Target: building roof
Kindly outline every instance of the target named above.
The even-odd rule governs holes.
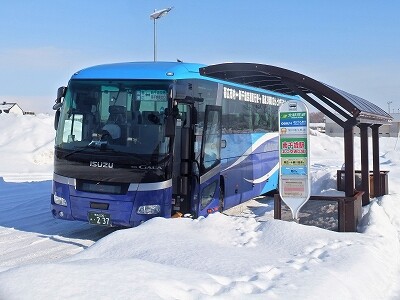
[[[17,103],[8,103],[4,101],[5,102],[0,102],[0,111],[3,112],[9,112],[12,108],[17,107],[23,114],[24,112],[21,108]]]
[[[2,111],[11,109],[12,107],[16,105],[16,103],[9,103],[4,102],[0,103],[0,110],[2,110]]]

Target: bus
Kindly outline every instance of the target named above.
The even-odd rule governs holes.
[[[195,218],[224,210],[276,189],[278,184],[278,108],[280,104],[295,97],[201,76],[198,70],[205,65],[179,62],[133,62],[108,64],[90,67],[72,74],[67,87],[59,87],[54,107],[55,113],[54,126],[56,130],[54,157],[54,171],[51,200],[51,210],[54,217],[67,220],[78,220],[98,225],[109,226],[134,227],[153,217],[190,217]]]

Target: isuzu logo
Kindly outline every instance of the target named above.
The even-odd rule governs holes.
[[[90,165],[90,167],[101,168],[113,168],[113,163],[107,162],[90,161],[89,167]]]

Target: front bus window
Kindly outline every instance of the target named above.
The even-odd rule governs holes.
[[[56,146],[68,150],[74,150],[84,147],[95,147],[100,144],[104,148],[111,149],[117,152],[150,155],[154,156],[167,154],[169,150],[169,137],[165,137],[165,110],[168,106],[168,87],[171,82],[155,81],[109,81],[71,80],[64,101],[59,125],[56,138]]]

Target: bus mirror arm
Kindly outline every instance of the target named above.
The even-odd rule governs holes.
[[[172,114],[168,114],[166,117],[165,126],[165,136],[169,137],[173,137],[175,134],[175,119]]]
[[[172,107],[172,109],[167,108],[165,111],[166,118],[165,125],[165,135],[171,137],[175,135],[175,123],[176,119],[180,118],[180,114],[179,109],[175,100]]]
[[[60,117],[60,110],[58,109],[55,114],[54,121],[54,129],[57,130]]]
[[[172,109],[172,114],[173,118],[177,119],[180,118],[180,114],[179,109],[177,105],[174,105]]]
[[[53,106],[53,110],[59,110],[62,106],[62,102],[57,102],[59,103],[55,103]]]

